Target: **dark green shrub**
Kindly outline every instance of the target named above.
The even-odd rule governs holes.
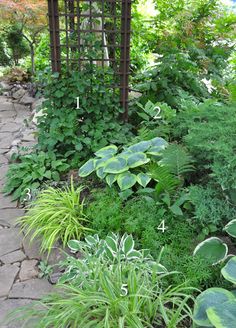
[[[95,66],[92,68],[87,68],[82,72],[59,77],[52,76],[45,90],[45,94],[46,100],[44,104],[44,116],[40,119],[39,128],[39,148],[45,151],[53,150],[57,155],[61,155],[70,161],[72,166],[85,159],[95,151],[109,143],[122,144],[126,142],[130,135],[129,130],[129,126],[124,124],[120,120],[121,111],[118,95],[114,94],[112,90],[107,87],[106,82],[109,86],[110,81],[109,68],[105,75],[107,79],[104,83],[104,73],[99,67]],[[77,110],[77,97],[80,97],[80,108]]]

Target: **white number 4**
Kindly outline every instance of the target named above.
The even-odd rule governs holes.
[[[164,234],[165,231],[165,229],[166,231],[168,227],[165,226],[165,220],[162,220],[158,227],[157,228],[157,229],[162,231]]]

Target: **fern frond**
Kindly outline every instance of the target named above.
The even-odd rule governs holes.
[[[171,193],[176,190],[176,189],[180,183],[180,181],[171,173],[167,167],[158,165],[156,164],[151,164],[149,167],[149,171],[150,175],[157,183],[156,188],[155,188],[158,195],[159,195],[163,192],[166,192]]]
[[[161,164],[167,167],[171,173],[179,177],[185,174],[194,170],[193,162],[192,158],[182,146],[177,144],[171,144],[165,149],[164,149],[162,153],[163,157],[159,164]]]

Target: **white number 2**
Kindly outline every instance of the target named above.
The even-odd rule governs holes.
[[[168,227],[165,226],[165,220],[162,220],[158,227],[157,228],[157,229],[162,231],[162,233],[166,232],[164,231],[167,230]]]

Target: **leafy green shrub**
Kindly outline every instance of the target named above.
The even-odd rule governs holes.
[[[59,77],[54,74],[48,82],[45,92],[44,115],[40,118],[38,139],[40,149],[47,151],[53,150],[58,156],[61,155],[69,161],[71,166],[77,165],[79,161],[83,161],[94,152],[110,143],[124,144],[130,136],[129,130],[130,126],[122,123],[119,119],[122,110],[119,104],[119,97],[107,85],[111,84],[109,71],[104,73],[103,69],[95,66],[89,68],[85,67],[81,73],[72,73],[68,75],[63,75]],[[80,108],[77,108],[77,97],[80,97]],[[104,76],[108,79],[104,83]]]
[[[187,303],[192,298],[189,294],[192,289],[184,286],[165,287],[165,276],[172,273],[159,274],[159,262],[144,256],[122,258],[115,249],[118,236],[111,235],[102,244],[96,245],[97,239],[89,236],[85,245],[74,241],[70,243],[73,251],[82,250],[83,258],[69,260],[69,266],[76,270],[76,276],[73,271],[69,284],[58,284],[61,290],[43,299],[40,303],[44,305],[41,311],[32,305],[25,309],[20,309],[19,316],[28,317],[37,317],[36,327],[53,327],[57,328],[72,327],[127,327],[131,328],[136,327],[142,328],[146,327],[165,326],[169,328],[180,327],[183,322],[191,319],[191,311]],[[120,245],[127,256],[133,251],[134,242],[131,236],[123,236],[120,241]],[[108,248],[110,256],[106,256]],[[68,279],[68,271],[66,274]]]
[[[192,256],[192,253],[196,243],[195,241],[199,232],[198,227],[187,216],[176,216],[162,203],[157,203],[150,201],[143,197],[134,197],[124,202],[122,200],[117,193],[114,188],[107,188],[106,190],[94,190],[86,208],[86,215],[90,218],[91,222],[90,227],[96,231],[101,237],[105,237],[110,231],[132,234],[134,237],[139,248],[149,249],[154,258],[158,258],[160,249],[164,246],[164,251],[162,257],[162,262],[168,270],[178,271],[184,274],[175,276],[176,282],[181,283],[185,278],[192,285],[199,287],[199,285],[204,286],[213,286],[218,278],[218,270],[216,271],[205,261]],[[159,228],[164,219],[166,229],[163,233]],[[221,280],[216,282],[220,284]]]
[[[37,237],[41,237],[41,252],[46,251],[50,252],[57,241],[62,241],[64,247],[70,239],[75,238],[80,239],[85,234],[92,230],[87,227],[89,221],[84,212],[84,202],[81,198],[81,194],[83,190],[83,187],[74,188],[73,179],[70,186],[63,189],[48,187],[48,189],[43,190],[31,204],[26,215],[18,220],[19,223],[26,236],[31,234],[30,239],[32,241]]]
[[[219,227],[230,220],[230,219],[236,215],[236,209],[228,202],[226,198],[222,197],[221,192],[212,186],[208,185],[205,187],[197,185],[189,187],[189,199],[194,206],[194,218],[197,224],[200,224],[205,229],[205,233],[207,236],[210,232],[214,232],[213,227]]]
[[[194,322],[198,325],[202,327],[230,328],[232,327],[236,321],[236,314],[235,310],[236,306],[236,299],[234,290],[227,290],[223,288],[210,288],[201,293],[197,298],[195,302],[194,313]],[[231,283],[236,284],[236,276],[235,272],[236,264],[236,257],[232,257],[228,262],[222,269],[221,272],[224,278]]]
[[[7,179],[6,184],[4,187],[4,192],[8,194],[12,194],[13,200],[19,199],[22,202],[30,190],[31,194],[35,192],[35,190],[39,189],[43,182],[50,181],[50,180],[59,181],[60,179],[60,174],[64,172],[68,169],[69,165],[65,163],[65,159],[57,159],[54,153],[50,152],[46,153],[41,151],[17,156],[17,163],[10,164],[7,174]]]

